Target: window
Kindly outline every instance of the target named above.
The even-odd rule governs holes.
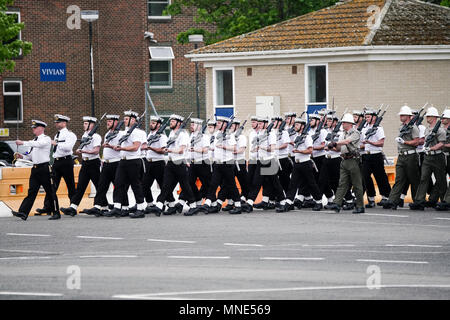
[[[215,113],[216,115],[231,116],[234,112],[234,69],[232,68],[225,69],[214,69],[213,74],[213,82],[214,84],[213,89]]]
[[[5,12],[7,16],[11,15],[14,15],[15,17],[15,21],[16,23],[20,23],[21,22],[20,17],[20,12],[16,11],[9,11]],[[14,38],[7,41],[4,41],[4,44],[9,44],[15,41],[16,40],[21,40],[21,30],[18,35]],[[22,52],[20,49],[20,54],[21,56]]]
[[[4,122],[9,123],[14,122],[12,123],[23,122],[23,112],[22,89],[22,81],[5,80],[3,83],[3,91],[4,113]]]
[[[308,66],[308,103],[327,103],[327,69],[326,65],[321,65],[319,66]]]
[[[148,15],[149,19],[169,19],[172,17],[169,15],[163,15],[163,12],[171,2],[170,0],[148,0]]]
[[[150,88],[172,88],[172,61],[174,57],[173,51],[171,47],[149,47],[150,55]]]

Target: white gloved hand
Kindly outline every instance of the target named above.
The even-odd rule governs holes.
[[[425,153],[426,152],[429,152],[430,151],[430,147],[428,147],[424,148]]]
[[[394,139],[396,140],[395,141],[401,144],[405,144],[403,143],[405,142],[403,138],[399,137],[398,137]]]

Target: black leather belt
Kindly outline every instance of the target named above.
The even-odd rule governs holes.
[[[49,164],[49,162],[44,162],[46,163],[35,164],[34,163],[33,168],[39,168],[44,166],[48,166]]]
[[[56,161],[70,159],[73,157],[70,155],[67,156],[55,158],[53,159]]]

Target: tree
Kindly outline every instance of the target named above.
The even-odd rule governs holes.
[[[32,47],[32,43],[30,42],[23,41],[18,38],[20,31],[24,29],[24,23],[18,23],[17,18],[18,16],[14,14],[6,14],[7,6],[13,4],[15,0],[0,0],[0,73],[2,73],[6,70],[13,71],[15,66],[15,62],[13,59],[19,56],[24,56],[31,52]]]
[[[339,0],[225,0],[173,0],[171,5],[168,6],[167,13],[173,16],[181,13],[184,8],[197,8],[195,22],[215,26],[215,32],[208,31],[203,28],[192,28],[179,34],[177,38],[178,42],[183,43],[188,43],[188,35],[197,33],[204,34],[205,44],[210,44],[252,31],[279,22],[299,16],[334,4]]]

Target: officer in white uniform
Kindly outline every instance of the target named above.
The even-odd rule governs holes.
[[[16,154],[17,157],[23,159],[28,160],[33,162],[33,166],[31,170],[31,174],[29,180],[29,184],[28,195],[22,202],[19,208],[18,212],[12,211],[13,215],[22,219],[26,220],[33,205],[36,197],[39,191],[40,186],[42,185],[46,193],[51,200],[49,206],[50,212],[54,212],[53,216],[48,220],[55,220],[60,218],[59,212],[55,212],[53,197],[56,196],[56,192],[53,192],[51,184],[49,167],[51,142],[51,138],[45,135],[44,132],[47,125],[45,122],[38,120],[32,120],[32,125],[31,127],[35,136],[34,140],[27,141],[17,140],[16,142],[17,146],[22,145],[31,149],[25,154]]]

